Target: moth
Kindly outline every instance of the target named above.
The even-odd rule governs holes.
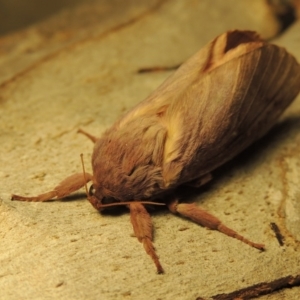
[[[123,205],[129,207],[134,233],[154,262],[158,273],[164,273],[153,244],[152,223],[146,208],[149,205],[166,205],[172,213],[181,215],[205,227],[216,230],[263,251],[265,245],[252,242],[226,226],[216,217],[193,203],[184,203],[177,198],[176,189],[183,185],[200,187],[212,179],[211,172],[238,154],[255,141],[267,133],[285,109],[300,92],[300,67],[295,58],[282,48],[263,41],[255,32],[234,30],[225,33],[217,37],[189,59],[147,98],[120,118],[99,138],[81,130],[95,145],[91,160],[93,175],[85,172],[74,174],[64,180],[51,191],[34,197],[12,195],[12,200],[31,201],[45,201],[55,198],[62,198],[79,189],[91,181],[92,184],[86,196],[94,208],[100,211],[112,206]]]

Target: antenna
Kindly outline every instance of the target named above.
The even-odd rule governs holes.
[[[118,202],[106,204],[101,204],[101,207],[99,208],[103,208],[116,206],[125,205],[129,205],[133,203],[145,204],[145,205],[149,204],[147,205],[155,205],[162,206],[167,205],[164,203],[148,201],[127,201],[125,202]]]
[[[83,171],[83,175],[85,184],[84,184],[87,197],[88,199],[89,197],[89,195],[87,185],[86,173],[83,159],[83,155],[82,153],[80,154],[82,166]]]

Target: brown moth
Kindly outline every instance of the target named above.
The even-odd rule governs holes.
[[[99,138],[80,130],[95,143],[92,158],[93,174],[85,173],[74,174],[64,180],[51,191],[34,197],[27,197],[12,195],[12,200],[31,201],[45,201],[55,198],[62,198],[79,189],[92,180],[92,185],[88,194],[88,199],[95,208],[100,211],[113,205],[125,205],[129,207],[134,233],[154,262],[158,273],[164,273],[152,243],[152,226],[150,217],[145,207],[146,204],[167,205],[172,213],[182,215],[201,225],[221,232],[229,236],[236,238],[253,247],[263,250],[265,245],[254,243],[222,224],[219,219],[192,203],[180,203],[175,195],[177,187],[181,185],[201,186],[211,179],[211,172],[235,156],[266,133],[274,124],[284,110],[298,94],[300,89],[300,67],[295,58],[282,48],[265,42],[254,32],[246,31],[231,31],[217,37],[187,61],[153,93],[121,118]]]

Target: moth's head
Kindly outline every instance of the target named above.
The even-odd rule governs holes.
[[[103,189],[97,188],[96,188],[94,184],[92,184],[89,189],[88,194],[88,199],[93,206],[93,207],[99,211],[103,211],[105,209],[113,207],[118,206],[122,203],[121,201],[116,199],[110,195],[111,194]]]
[[[113,197],[112,192],[109,191],[104,188],[103,189],[95,187],[95,186],[96,185],[92,184],[88,192],[88,199],[95,209],[102,212],[105,210],[106,212],[113,213],[118,213],[120,212],[119,208],[130,205],[133,201],[136,203],[160,206],[164,206],[166,204],[165,203],[148,200],[138,200],[138,201],[134,199],[127,201],[129,200],[123,200],[117,199]]]

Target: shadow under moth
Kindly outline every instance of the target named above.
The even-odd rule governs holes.
[[[211,172],[238,154],[269,131],[286,108],[298,94],[300,89],[300,66],[292,55],[282,48],[265,42],[255,32],[234,30],[223,34],[217,37],[189,59],[147,98],[124,115],[99,138],[80,130],[84,134],[94,142],[92,161],[93,175],[85,172],[74,174],[64,180],[51,191],[34,197],[25,197],[12,194],[12,200],[31,201],[45,201],[55,198],[63,198],[92,181],[87,197],[94,208],[100,211],[108,207],[119,205],[125,205],[129,208],[131,221],[136,236],[154,262],[158,273],[164,273],[153,244],[152,223],[145,205],[166,205],[172,213],[182,215],[205,227],[216,230],[263,251],[265,245],[252,242],[226,226],[216,217],[192,203],[181,203],[176,196],[176,188],[182,185],[201,186],[211,179]]]

